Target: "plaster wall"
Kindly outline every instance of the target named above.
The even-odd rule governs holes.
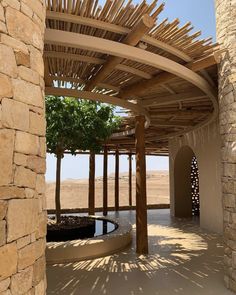
[[[171,213],[173,217],[176,211],[175,204],[175,195],[180,194],[180,192],[175,191],[177,186],[181,191],[181,182],[184,183],[184,179],[187,177],[186,172],[190,173],[190,167],[185,167],[184,160],[184,155],[183,158],[183,170],[178,172],[175,180],[174,173],[175,161],[178,153],[182,150],[183,155],[188,149],[184,152],[183,147],[191,148],[196,157],[198,162],[199,174],[200,198],[200,227],[216,232],[221,233],[223,229],[222,197],[221,178],[220,142],[219,126],[217,120],[209,126],[196,130],[178,138],[174,138],[169,141],[170,159],[170,193]],[[189,193],[189,200],[191,196]]]
[[[44,67],[42,58],[44,43],[45,11],[45,0],[0,0],[0,7],[0,295],[42,295],[46,294],[45,257],[46,214],[45,195],[45,182],[44,175],[46,167],[45,121],[44,106]]]

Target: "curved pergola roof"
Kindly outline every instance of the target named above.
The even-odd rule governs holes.
[[[200,32],[191,33],[192,29],[190,22],[180,28],[178,19],[170,23],[166,19],[162,21],[157,20],[165,5],[154,2],[149,5],[144,1],[136,5],[129,1],[125,5],[123,0],[107,0],[103,7],[99,6],[97,0],[47,0],[47,13],[44,56],[45,62],[45,72],[46,94],[63,95],[107,102],[124,108],[126,113],[121,130],[111,138],[108,144],[112,150],[118,145],[120,149],[125,151],[134,149],[134,131],[135,115],[140,114],[146,116],[146,146],[148,152],[166,153],[168,149],[168,139],[207,124],[216,116],[218,110],[217,95],[217,67],[214,53],[216,46],[210,39],[199,39]]]

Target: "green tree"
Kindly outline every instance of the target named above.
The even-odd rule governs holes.
[[[47,131],[46,130],[47,148],[48,152],[55,154],[57,159],[56,178],[55,203],[56,207],[56,219],[58,224],[61,219],[60,189],[61,169],[61,161],[64,156],[65,150],[75,156],[76,150],[90,150],[91,153],[99,152],[102,148],[103,144],[119,126],[120,122],[120,118],[114,115],[114,107],[106,104],[84,100],[66,97],[48,96],[46,98],[46,109]]]

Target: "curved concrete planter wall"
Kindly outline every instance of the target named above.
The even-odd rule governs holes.
[[[104,256],[115,253],[120,250],[126,247],[131,243],[132,239],[132,226],[127,221],[113,220],[106,218],[102,218],[116,223],[119,226],[118,229],[106,235],[88,239],[78,240],[63,242],[53,242],[47,243],[46,252],[46,259],[48,264],[57,263],[62,263],[71,262],[89,259]],[[95,217],[99,219],[102,217]]]

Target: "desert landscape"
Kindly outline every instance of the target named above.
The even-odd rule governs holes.
[[[87,208],[88,206],[88,179],[77,180],[73,179],[69,179],[61,182],[61,203],[62,209]],[[147,201],[149,205],[156,204],[169,204],[169,175],[168,171],[148,171],[147,174]],[[119,188],[120,192],[120,206],[128,206],[128,173],[121,173],[120,176]],[[47,204],[47,209],[54,209],[55,207],[54,201],[55,187],[55,182],[48,182],[46,190]],[[103,180],[101,176],[96,179],[96,207],[102,207],[103,185]],[[110,174],[108,180],[108,206],[114,206],[114,174]],[[133,175],[132,183],[132,187],[133,205],[135,205],[135,175]]]

